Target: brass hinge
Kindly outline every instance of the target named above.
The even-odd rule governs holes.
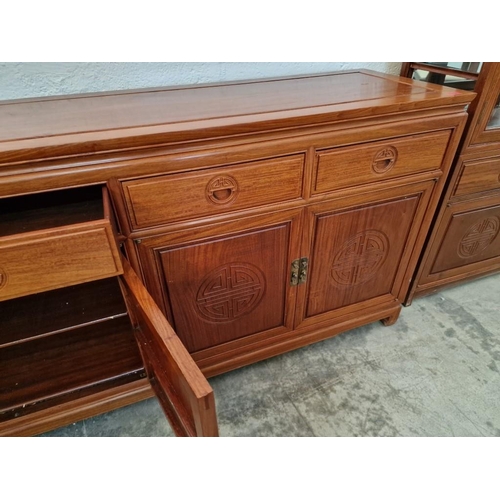
[[[297,259],[292,262],[291,269],[291,273],[290,286],[296,286],[307,282],[308,258],[303,258]]]

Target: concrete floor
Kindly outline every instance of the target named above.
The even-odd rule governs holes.
[[[316,344],[210,379],[216,398],[220,436],[500,436],[500,274],[451,288],[434,295],[415,300],[411,307],[404,309],[397,323],[390,328],[377,323],[368,325]],[[47,433],[45,436],[173,436],[156,400],[152,399]]]

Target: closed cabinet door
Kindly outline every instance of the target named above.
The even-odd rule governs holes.
[[[297,322],[305,325],[327,320],[352,312],[359,307],[363,308],[402,299],[403,278],[408,269],[413,249],[421,227],[431,188],[430,182],[412,186],[394,190],[390,195],[386,192],[364,197],[364,202],[350,204],[348,200],[329,202],[310,207],[307,219],[310,244],[308,274],[306,285],[300,292]]]
[[[492,196],[451,204],[446,210],[420,280],[421,284],[431,283],[437,280],[452,280],[483,272],[488,272],[497,269],[500,264],[500,197],[497,193]]]
[[[137,245],[141,259],[145,266],[145,279],[156,300],[163,308],[179,337],[190,352],[195,353],[230,342],[242,340],[259,333],[287,331],[293,327],[294,290],[289,283],[290,262],[299,255],[298,222],[302,211],[297,209],[262,217],[256,217],[144,239]]]

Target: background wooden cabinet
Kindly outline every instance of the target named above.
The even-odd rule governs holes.
[[[499,207],[500,179],[500,63],[478,63],[478,73],[469,75],[469,85],[478,95],[468,108],[469,117],[464,135],[453,165],[453,171],[439,209],[427,246],[406,303],[410,304],[413,297],[434,292],[442,287],[500,271],[500,214]],[[421,63],[410,63],[402,70],[412,73]],[[441,68],[442,73],[450,68]],[[451,83],[443,79],[445,85]]]

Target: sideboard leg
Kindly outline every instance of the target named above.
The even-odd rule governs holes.
[[[384,326],[390,326],[396,323],[397,320],[400,314],[401,309],[400,307],[397,311],[390,316],[381,320]]]

